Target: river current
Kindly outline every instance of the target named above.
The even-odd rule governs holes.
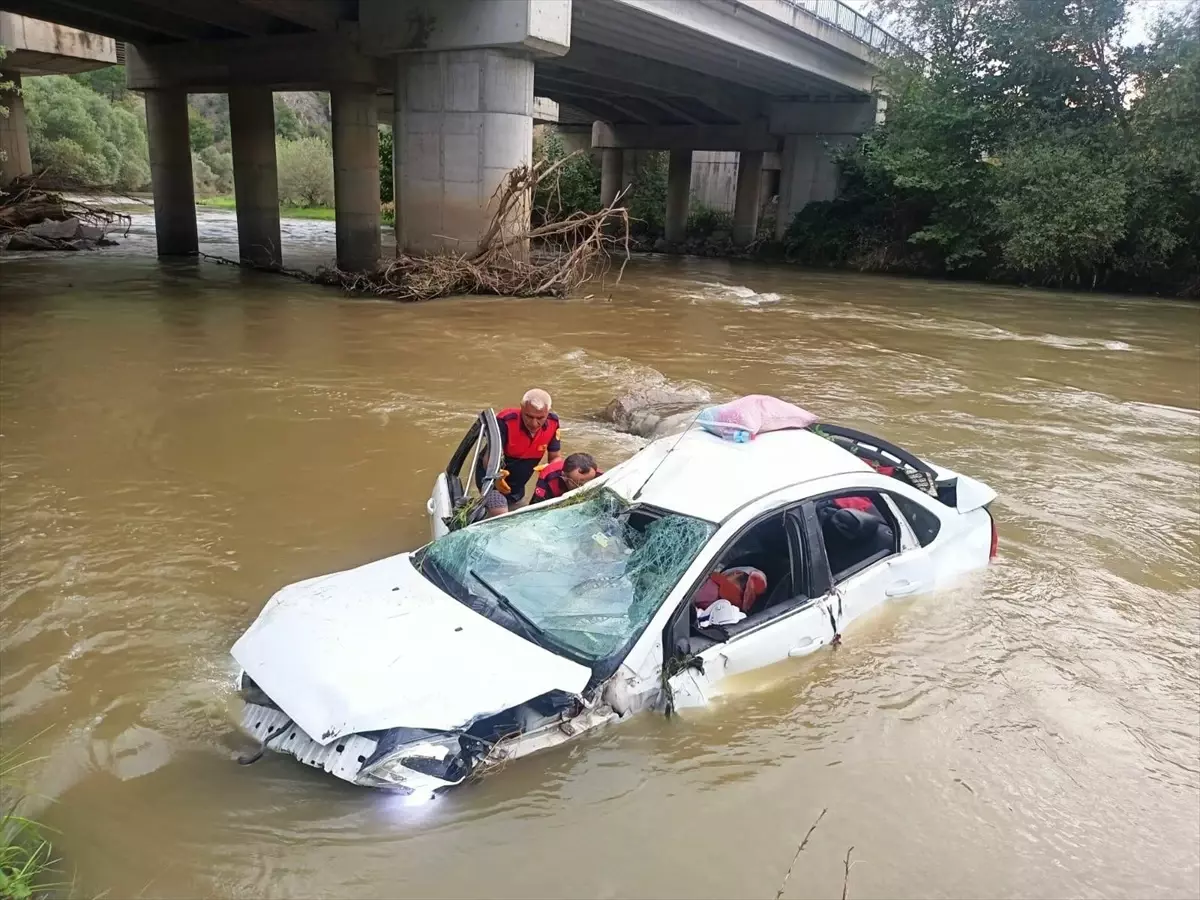
[[[1200,895],[1200,311],[1194,304],[861,276],[710,260],[636,259],[623,280],[570,300],[454,298],[414,306],[345,297],[333,291],[208,263],[157,263],[143,215],[126,243],[109,251],[0,261],[0,720],[3,744],[37,758],[19,773],[32,810],[59,832],[55,846],[82,897],[774,897],[802,837],[825,809],[787,884],[786,896],[899,897],[1196,897]],[[337,781],[275,754],[243,768],[230,646],[279,586],[418,546],[428,538],[425,502],[436,474],[479,408],[512,405],[534,384],[551,390],[567,444],[612,465],[642,445],[598,418],[607,401],[634,386],[688,388],[717,401],[748,393],[773,393],[840,423],[870,430],[995,487],[1001,558],[977,584],[880,611],[848,630],[841,648],[754,675],[709,710],[668,720],[652,713],[511,765],[495,776],[418,809]],[[329,256],[332,223],[284,223],[289,262],[308,265]],[[207,212],[200,223],[210,252],[232,254],[232,216]]]

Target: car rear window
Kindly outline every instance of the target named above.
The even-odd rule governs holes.
[[[920,504],[908,498],[895,494],[888,494],[891,498],[912,528],[919,542],[922,547],[929,545],[937,536],[940,530],[941,522],[938,516],[928,510]]]

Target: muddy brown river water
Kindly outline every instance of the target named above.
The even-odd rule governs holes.
[[[51,827],[80,897],[774,897],[801,838],[826,808],[787,885],[786,897],[841,897],[847,848],[854,846],[847,897],[1198,897],[1200,878],[1200,306],[832,274],[713,261],[637,260],[620,286],[574,300],[451,299],[413,307],[370,301],[208,264],[157,264],[142,220],[130,242],[109,252],[0,262],[0,723],[4,748],[30,741],[19,785]],[[568,447],[590,450],[610,465],[641,445],[595,418],[615,393],[644,384],[700,388],[718,400],[749,392],[777,393],[836,421],[876,432],[995,486],[1002,557],[980,582],[883,611],[848,629],[840,649],[757,674],[709,711],[668,720],[650,713],[510,767],[419,809],[321,775],[277,754],[242,768],[230,645],[280,585],[418,546],[429,534],[424,505],[435,474],[479,407],[511,404],[532,384],[552,390]],[[289,236],[292,262],[328,255],[329,224],[297,223]],[[233,219],[209,213],[201,227],[226,250]]]

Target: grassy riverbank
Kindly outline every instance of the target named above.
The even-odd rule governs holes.
[[[335,208],[330,206],[301,207],[291,206],[283,206],[280,210],[281,218],[335,221]],[[197,206],[207,208],[236,211],[235,197],[228,195],[218,196],[204,197],[195,199]],[[381,223],[390,225],[393,221],[394,207],[390,202],[381,205]]]
[[[0,799],[0,865],[0,897],[4,900],[35,900],[67,886],[57,879],[56,861],[46,827],[18,813],[23,802],[20,797],[11,797],[7,791]],[[14,772],[32,760],[22,758],[21,748],[0,755],[0,784],[7,786],[11,784]]]
[[[335,219],[335,211],[333,207],[326,206],[306,207],[285,206],[280,209],[281,218],[291,218],[325,220],[331,221]],[[226,195],[198,198],[196,200],[196,206],[233,211],[237,210],[234,197]]]

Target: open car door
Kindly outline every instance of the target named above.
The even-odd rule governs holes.
[[[431,521],[431,532],[434,539],[485,517],[483,498],[499,477],[503,461],[499,428],[494,412],[488,409],[480,412],[452,456],[445,470],[438,475],[427,508]]]

